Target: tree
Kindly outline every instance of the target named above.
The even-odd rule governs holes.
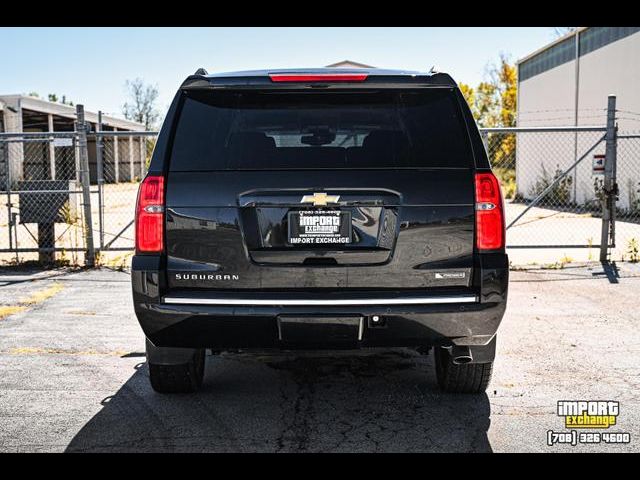
[[[467,102],[476,121],[480,127],[516,127],[517,87],[517,69],[506,54],[500,54],[499,61],[495,63],[489,63],[486,68],[485,78],[475,89],[466,84],[460,83],[459,87],[463,96]],[[505,193],[508,199],[515,194],[515,159],[516,137],[513,133],[496,133],[487,135],[487,147],[491,163],[502,182]]]
[[[480,127],[495,127],[499,126],[499,97],[497,94],[498,87],[493,83],[484,81],[479,84],[477,88],[475,110],[476,108],[478,119],[478,123]]]
[[[502,53],[498,63],[489,66],[490,83],[495,90],[495,98],[497,109],[497,125],[503,127],[515,127],[517,110],[517,71],[515,65],[511,64],[508,56]],[[491,153],[492,164],[498,166],[509,169],[515,168],[515,157],[516,139],[514,134],[494,135],[490,140],[489,149]]]
[[[492,79],[491,84],[493,85],[498,96],[498,101],[500,108],[499,116],[500,126],[507,127],[513,127],[516,123],[517,83],[517,71],[515,65],[511,64],[508,56],[501,53],[499,64],[490,66],[490,70]]]
[[[475,89],[464,83],[460,83],[459,87],[463,96],[467,102],[474,118],[480,127],[493,127],[498,126],[498,99],[496,95],[496,86],[488,82],[481,82]]]
[[[125,87],[128,92],[129,100],[123,104],[123,113],[126,119],[138,122],[144,124],[147,130],[153,129],[160,116],[157,110],[156,105],[159,93],[156,86],[145,84],[142,79],[138,78],[132,81],[126,80]]]
[[[552,27],[553,29],[554,35],[558,38],[568,34],[576,31],[578,27]]]
[[[47,94],[47,100],[51,102],[60,103],[67,105],[72,106],[74,105],[73,101],[67,101],[66,99],[66,95],[62,95],[62,100],[60,100],[57,94],[53,93],[54,94],[51,93]],[[31,97],[37,98],[41,98],[41,97],[38,92],[32,91],[34,92],[29,92],[27,95]]]
[[[67,101],[66,96],[67,95],[62,95],[62,99],[60,99],[58,95],[54,93],[49,93],[48,96],[48,100],[52,102],[61,103],[66,105],[73,106],[74,105],[73,101]]]
[[[475,91],[470,85],[460,82],[459,84],[459,88],[464,98],[469,106],[476,121],[478,120],[478,116],[475,107],[476,102],[475,97]]]
[[[467,102],[475,119],[480,127],[512,127],[516,125],[517,81],[517,70],[507,55],[501,53],[498,64],[492,63],[488,64],[486,68],[485,80],[479,83],[475,89],[465,83],[460,83],[459,87],[463,96]]]

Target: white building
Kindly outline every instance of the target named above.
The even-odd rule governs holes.
[[[617,113],[619,132],[640,132],[640,27],[582,27],[518,61],[518,105],[517,126],[522,127],[533,127],[577,125],[583,126],[592,125],[603,126],[606,122],[607,95],[617,95]],[[587,133],[576,135],[569,133],[556,134],[520,134],[518,139],[516,173],[518,194],[531,199],[533,186],[542,173],[542,166],[552,176],[556,168],[565,169],[594,143],[598,135]],[[640,151],[621,140],[618,145],[618,182],[620,190],[619,207],[626,208],[637,199],[637,186],[640,179]],[[579,204],[595,200],[594,177],[592,173],[592,154],[579,165],[573,176],[572,199]],[[604,144],[601,144],[593,154],[604,154]]]

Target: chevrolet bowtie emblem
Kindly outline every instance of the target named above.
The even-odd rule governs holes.
[[[315,193],[312,195],[304,195],[300,203],[313,203],[314,206],[325,206],[330,203],[337,203],[340,197],[339,195],[328,195],[325,193]]]

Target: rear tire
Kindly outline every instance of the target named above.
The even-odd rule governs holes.
[[[481,363],[454,364],[451,356],[447,350],[443,348],[435,348],[435,364],[437,381],[441,390],[448,393],[471,393],[476,394],[484,392],[490,383],[493,366],[493,362]]]
[[[149,369],[150,382],[153,389],[159,393],[192,393],[197,391],[201,386],[203,382],[205,366],[205,349],[198,349],[187,363],[171,365],[155,364],[151,362],[148,363]]]

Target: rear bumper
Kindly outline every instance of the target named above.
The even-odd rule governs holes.
[[[281,319],[293,317],[361,318],[361,333],[353,337],[354,342],[305,342],[305,346],[327,347],[348,346],[418,346],[454,343],[460,345],[483,345],[488,343],[496,333],[504,312],[504,304],[468,304],[402,305],[390,307],[381,305],[324,307],[304,306],[289,307],[283,306],[221,306],[161,303],[157,304],[138,304],[136,308],[137,317],[146,335],[156,346],[228,348],[261,348],[285,346],[294,346],[280,333]],[[372,317],[376,315],[385,323],[382,327],[373,326]]]
[[[451,292],[434,295],[416,293],[376,296],[365,293],[348,295],[339,293],[325,294],[270,295],[260,292],[228,295],[197,292],[163,295],[163,271],[155,266],[162,263],[151,258],[134,258],[132,273],[134,308],[141,327],[149,340],[157,347],[212,348],[323,348],[404,347],[442,345],[461,345],[476,346],[491,345],[505,311],[507,297],[508,263],[504,254],[499,258],[488,259],[478,280],[483,286],[476,292]],[[352,334],[339,339],[323,335],[315,336],[316,330],[309,330],[309,338],[299,343],[301,335],[289,335],[293,331],[300,331],[301,322],[290,319],[321,319],[313,324],[316,329],[320,323],[329,323],[334,330],[338,322],[355,326]],[[374,324],[373,316],[382,317],[382,325]],[[283,325],[290,330],[283,331]]]

